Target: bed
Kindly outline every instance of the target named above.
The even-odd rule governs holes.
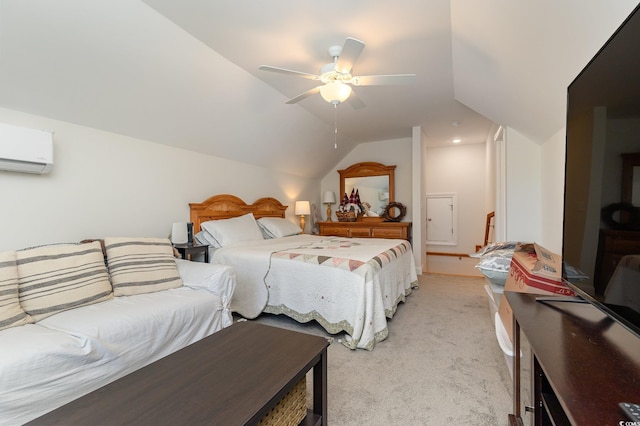
[[[411,244],[406,240],[329,237],[302,234],[298,226],[285,218],[286,206],[273,198],[262,198],[249,205],[234,195],[223,194],[211,197],[201,203],[190,203],[190,216],[196,238],[210,244],[209,262],[232,265],[237,272],[237,284],[230,309],[251,320],[262,313],[283,314],[299,322],[316,321],[331,334],[346,333],[343,344],[352,349],[361,348],[369,350],[388,336],[387,319],[392,318],[398,307],[418,284]]]

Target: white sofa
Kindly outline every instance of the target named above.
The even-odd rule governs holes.
[[[135,239],[141,244],[134,255],[118,253],[116,248],[111,257],[107,256],[109,294],[102,294],[105,287],[104,274],[95,258],[103,259],[99,243],[76,245],[58,245],[13,252],[0,253],[0,388],[0,425],[22,424],[33,419],[230,325],[232,321],[229,305],[235,288],[235,271],[229,266],[198,263],[175,259],[169,241],[161,239]],[[29,289],[45,286],[39,281],[44,274],[54,291],[30,296]],[[76,254],[60,256],[55,253],[66,251],[90,253],[90,259],[76,259]],[[111,247],[126,246],[131,239],[111,239]],[[75,259],[71,266],[55,265],[60,257]],[[43,308],[41,300],[54,294],[57,302]],[[162,254],[148,256],[148,244],[159,247]],[[11,299],[11,283],[17,281],[16,301]],[[12,281],[12,257],[15,253],[16,279]],[[87,272],[89,264],[94,264],[97,272]],[[49,270],[63,271],[64,278]],[[88,294],[85,287],[93,287],[93,294]],[[118,259],[122,261],[123,272],[117,266]],[[109,239],[104,240],[109,255]],[[81,275],[82,285],[75,283]],[[16,309],[25,311],[15,316]],[[65,303],[60,303],[60,293]]]

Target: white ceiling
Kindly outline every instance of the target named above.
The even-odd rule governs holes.
[[[288,0],[145,0],[0,0],[0,107],[19,110],[304,176],[321,177],[358,143],[410,137],[413,126],[421,126],[430,146],[446,145],[456,136],[466,143],[484,143],[493,122],[511,126],[540,144],[563,127],[566,86],[634,7],[637,1],[577,0],[554,1],[470,0],[364,0],[307,2]],[[330,61],[328,47],[342,44],[348,35],[364,41],[367,45],[354,67],[355,75],[415,73],[418,81],[412,86],[356,87],[367,108],[355,110],[348,104],[338,106],[338,149],[334,149],[334,108],[317,95],[292,106],[284,102],[314,86],[314,81],[257,70],[259,65],[265,64],[317,74],[321,66]]]

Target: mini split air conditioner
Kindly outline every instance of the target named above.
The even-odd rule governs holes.
[[[47,173],[52,169],[53,163],[53,134],[49,132],[19,127],[0,123],[0,170],[17,172],[41,174]]]

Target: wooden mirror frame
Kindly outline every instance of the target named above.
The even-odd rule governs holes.
[[[345,192],[345,178],[355,178],[375,176],[388,176],[389,182],[389,203],[394,202],[395,200],[395,192],[394,173],[396,165],[387,166],[383,164],[375,162],[363,162],[354,164],[343,170],[338,170],[340,177],[340,191],[339,200],[341,200]]]
[[[621,202],[632,204],[633,186],[633,174],[634,168],[640,166],[640,153],[627,153],[621,155],[623,160],[622,175]]]

